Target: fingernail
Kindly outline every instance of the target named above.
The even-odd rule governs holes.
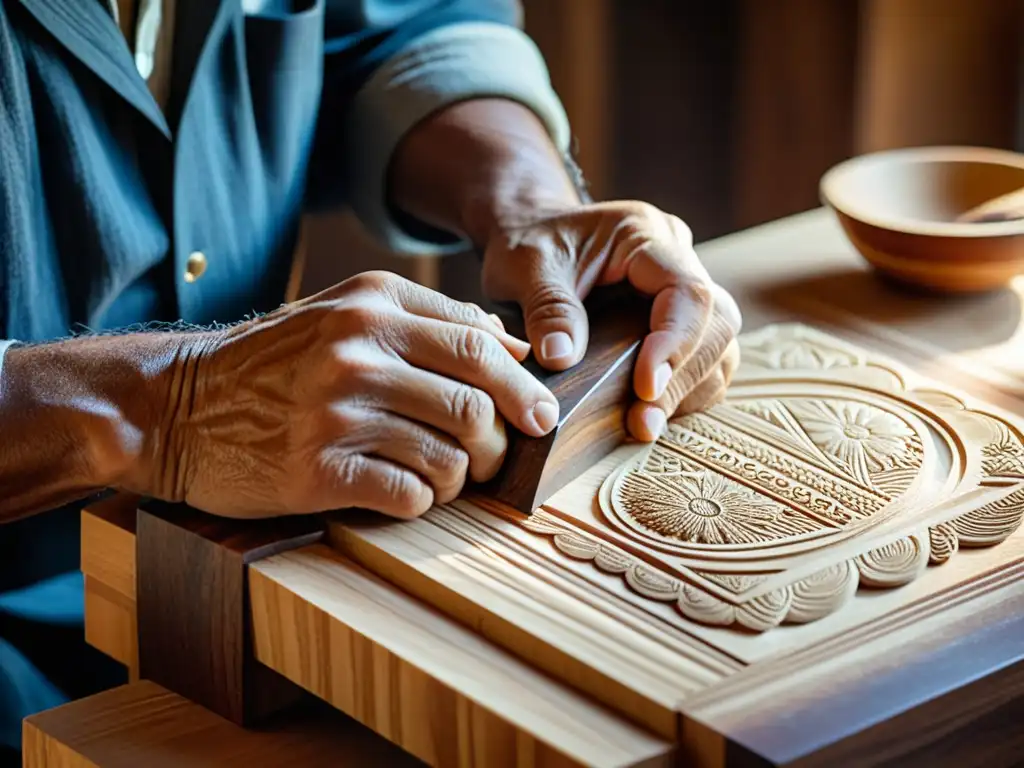
[[[541,352],[542,356],[545,360],[552,361],[558,360],[572,356],[574,348],[571,337],[566,332],[552,332],[544,337],[541,344]]]
[[[548,434],[557,424],[559,407],[551,402],[541,401],[534,406],[532,413],[533,419],[541,435]]]
[[[665,392],[672,377],[672,369],[669,363],[665,362],[656,369],[654,376],[654,399],[660,398]]]
[[[500,317],[496,314],[491,313],[487,316],[503,331],[505,331],[505,327]]]
[[[666,425],[667,421],[664,412],[659,408],[646,408],[642,416],[642,420],[650,435],[656,438],[660,436]]]

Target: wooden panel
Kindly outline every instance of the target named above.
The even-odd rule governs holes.
[[[998,632],[1023,592],[1024,543],[1019,496],[1003,499],[1023,478],[1020,403],[986,404],[966,377],[952,387],[925,379],[883,357],[795,326],[791,335],[768,329],[748,336],[733,398],[752,407],[722,421],[742,425],[748,439],[769,441],[746,448],[734,466],[726,461],[735,448],[715,437],[715,452],[699,455],[676,446],[673,452],[716,468],[740,489],[724,486],[737,505],[757,486],[775,501],[757,510],[793,508],[803,492],[785,502],[793,481],[814,485],[831,473],[829,460],[812,450],[817,470],[804,474],[793,464],[780,486],[762,466],[777,451],[799,458],[802,450],[787,441],[787,418],[761,414],[759,398],[783,397],[833,403],[856,390],[849,414],[878,406],[887,412],[868,432],[892,418],[922,421],[904,433],[906,449],[922,460],[896,458],[868,471],[880,474],[902,466],[882,488],[851,470],[881,496],[863,509],[842,491],[833,499],[839,507],[853,503],[863,524],[840,536],[797,533],[769,555],[680,553],[669,539],[640,538],[615,519],[603,496],[647,449],[627,445],[559,492],[530,518],[484,499],[457,501],[406,524],[347,514],[331,520],[330,543],[349,557],[544,670],[659,733],[682,715],[681,744],[701,764],[783,764],[838,755],[855,742],[915,761],[925,760],[939,733],[925,730],[922,706],[985,677],[996,687],[1011,685],[1008,671],[1024,654],[1019,632]],[[867,291],[872,281],[826,215],[820,212],[704,247],[712,273],[751,307],[755,326],[795,311],[774,301],[817,275]],[[876,741],[877,727],[906,712],[906,739],[896,747]],[[1016,699],[1003,693],[978,706],[992,720],[1007,716]],[[651,489],[640,495],[649,512],[674,500]],[[679,504],[662,513],[680,525],[698,514]],[[808,424],[790,435],[803,445],[823,428]],[[1005,489],[953,501],[978,483]],[[783,726],[802,731],[803,738],[770,736]],[[899,296],[883,309],[899,318]],[[775,699],[795,703],[774,716]],[[657,472],[672,474],[672,454]],[[826,397],[815,388],[837,386]]]
[[[904,587],[860,590],[843,607],[806,624],[763,627],[757,632],[699,622],[664,599],[666,582],[650,570],[665,559],[653,547],[628,557],[592,537],[602,511],[599,489],[603,479],[588,476],[585,502],[553,499],[544,512],[576,530],[532,530],[528,521],[553,526],[547,517],[527,517],[484,501],[443,506],[408,524],[345,512],[331,522],[331,544],[402,590],[386,590],[398,600],[416,595],[461,623],[466,630],[429,611],[445,630],[430,630],[429,636],[486,638],[534,667],[667,739],[678,739],[698,765],[808,763],[832,755],[833,762],[858,745],[864,762],[899,754],[909,766],[928,757],[968,721],[993,730],[988,754],[999,761],[998,743],[1014,745],[1004,724],[1017,705],[1015,664],[1024,656],[1024,633],[1015,623],[1024,594],[1024,535],[1018,527],[995,548],[961,549],[945,562],[914,569]],[[877,284],[826,213],[816,212],[698,248],[714,276],[738,297],[751,329],[785,317],[827,317],[841,291],[830,294],[821,286],[840,285],[854,292],[848,317],[836,322],[849,330],[858,322],[897,329],[912,341],[928,333],[912,299],[895,291],[882,307],[872,304]],[[312,637],[328,637],[336,621],[345,659],[354,660],[365,635],[384,648],[370,682],[322,677],[348,665],[323,662],[325,644],[306,645],[304,655],[281,642],[279,666],[293,665],[289,674],[329,696],[336,692],[383,730],[423,744],[422,732],[394,727],[392,684],[401,691],[401,708],[412,708],[417,700],[441,701],[431,684],[398,663],[423,653],[416,668],[431,680],[452,681],[449,652],[430,657],[400,613],[384,615],[344,607],[368,592],[361,588],[346,596],[319,572],[312,578],[291,573],[287,592],[304,595],[306,606],[274,608],[290,618],[267,624],[298,648]],[[968,406],[981,396],[1017,414],[1024,406],[1005,393],[997,399],[983,385],[987,369],[973,360],[973,377],[939,359],[931,372],[956,381]],[[927,310],[947,329],[929,339],[943,349],[975,342],[978,352],[992,343],[967,329],[955,332],[963,304],[935,303]],[[804,387],[849,354],[840,346],[810,353],[798,344],[767,356],[813,361],[823,369],[791,376]],[[871,375],[921,389],[918,378],[872,359]],[[466,689],[465,699],[501,720],[517,712],[514,702],[484,701]],[[1000,467],[1023,452],[1012,445],[987,456]],[[918,544],[942,555],[943,538],[918,537]],[[870,532],[904,535],[893,518]],[[948,706],[952,718],[937,726],[931,713],[944,711],[933,700]],[[956,412],[956,398],[932,394],[942,408]],[[926,419],[932,427],[962,418],[947,413]],[[371,687],[385,673],[394,675],[385,689]],[[896,745],[890,720],[905,723]],[[849,375],[843,385],[876,388]],[[607,476],[623,455],[594,472]],[[994,687],[968,688],[977,679]]]
[[[933,144],[967,144],[1013,148],[1019,96],[1019,67],[1021,44],[1021,4],[1016,0],[901,0],[895,3],[884,0],[861,0],[861,37],[858,72],[856,152],[867,152],[897,147]]]
[[[732,166],[735,170],[735,227],[745,227],[811,208],[817,204],[819,178],[830,166],[849,156],[853,149],[854,78],[857,44],[857,2],[846,0],[823,2],[816,0],[746,0],[741,3],[742,17],[738,50],[741,61],[737,84],[737,122],[739,132]]]
[[[740,2],[680,2],[676,0],[644,0],[640,2],[611,2],[613,69],[605,86],[612,91],[613,139],[610,195],[617,198],[645,200],[684,218],[699,241],[733,230],[734,197],[733,186],[734,146],[743,120],[735,96]]]
[[[536,42],[546,60],[553,85],[564,105],[578,146],[578,160],[588,179],[594,196],[600,199],[609,194],[612,113],[610,81],[613,69],[612,10],[610,0],[526,0],[523,4],[526,31]]]
[[[982,585],[981,596],[973,601],[954,600],[935,608],[927,618],[893,625],[878,624],[873,638],[842,638],[740,673],[724,686],[688,702],[686,715],[716,734],[729,734],[712,752],[721,760],[704,762],[708,766],[733,764],[721,756],[751,751],[772,765],[837,765],[854,758],[858,765],[962,765],[1007,766],[1019,764],[1024,736],[1014,712],[1024,700],[1024,589],[1020,581],[1024,566],[1018,565],[1014,570]]]
[[[136,546],[135,533],[138,498],[129,494],[116,494],[83,510],[81,516],[81,569],[84,575],[85,642],[126,666],[131,680],[138,679],[138,644],[135,597],[136,593]]]
[[[82,537],[81,542],[81,562],[84,575],[135,602],[136,592],[136,521],[137,499],[127,494],[118,494],[100,503],[90,505],[81,512]]]
[[[605,766],[670,765],[673,747],[624,722],[520,661],[344,559],[328,547],[317,546],[272,557],[251,566],[250,576],[256,658],[434,766]]]
[[[928,568],[915,580],[897,589],[864,589],[826,621],[817,621],[802,625],[787,625],[760,632],[727,631],[682,620],[670,605],[657,613],[668,622],[685,626],[695,638],[741,661],[744,665],[761,663],[806,648],[836,642],[843,647],[872,639],[892,622],[913,624],[917,618],[925,619],[942,610],[951,601],[972,600],[975,594],[990,588],[994,584],[1001,589],[1009,586],[1003,582],[1013,576],[1019,563],[1024,561],[1024,531],[1018,529],[996,548],[961,549],[941,567]],[[632,594],[619,574],[597,575],[590,563],[583,562],[578,570],[593,582],[653,609],[642,597]],[[620,457],[614,455],[584,479],[596,489],[611,472]],[[551,501],[554,507],[562,505],[564,498],[557,497]]]
[[[678,701],[720,681],[743,666],[735,659],[700,641],[683,628],[625,598],[620,577],[609,577],[615,584],[595,587],[569,558],[550,557],[550,543],[525,529],[520,515],[504,517],[461,502],[456,506],[435,507],[421,518],[398,526],[374,517],[341,516],[330,527],[330,541],[333,547],[410,593],[430,603],[504,647],[666,738],[676,738]]]
[[[23,765],[27,768],[249,768],[304,768],[382,765],[407,768],[420,763],[353,721],[336,713],[317,712],[286,718],[261,731],[247,731],[189,701],[146,680],[108,691],[26,718],[23,730]]]
[[[362,665],[321,664],[294,669],[274,654],[304,648],[311,658],[323,659],[332,646],[308,646],[323,639],[316,633],[331,627],[328,639],[335,643],[340,635],[363,638],[364,648],[375,647],[368,657],[387,655],[403,670],[408,708],[402,709],[403,700],[393,701],[396,711],[384,706],[360,717],[391,738],[413,740],[423,750],[443,749],[445,741],[423,743],[423,739],[442,727],[454,728],[474,740],[458,742],[459,754],[483,755],[472,750],[519,731],[516,747],[508,752],[541,765],[541,755],[564,762],[564,755],[546,743],[544,738],[568,749],[580,749],[580,738],[598,727],[616,736],[616,746],[608,754],[623,755],[630,749],[664,751],[665,744],[599,710],[595,705],[544,678],[513,657],[482,641],[474,634],[416,602],[403,593],[342,562],[329,550],[328,559],[318,564],[328,567],[329,577],[289,585],[297,593],[285,592],[262,570],[272,569],[278,558],[262,561],[250,570],[251,578],[260,582],[253,592],[256,656],[342,709],[372,700],[373,674],[365,677],[318,679],[326,670],[363,669]],[[480,680],[508,680],[510,673],[527,706],[543,693],[536,712],[548,712],[552,701],[564,707],[562,711],[590,713],[589,717],[568,724],[555,717],[556,726],[540,723],[540,743],[505,718],[493,715],[494,699],[503,689],[472,684],[477,672]],[[90,581],[87,598],[87,631],[102,649],[120,659],[133,639],[120,614],[111,616],[106,605],[90,610],[97,597],[110,594],[103,583]],[[469,686],[451,699],[430,695],[431,706],[457,699],[461,702],[456,723],[432,714],[420,722],[413,692],[445,688],[454,675],[456,686]],[[288,605],[295,611],[285,621],[268,624],[265,610],[286,611]],[[302,615],[324,619],[307,634],[294,616]],[[432,649],[420,648],[417,639],[428,626],[436,637]],[[377,618],[352,612],[352,605],[380,606]],[[260,645],[263,629],[281,633],[270,648]],[[400,720],[402,716],[415,718],[412,726],[397,729],[392,716]],[[516,712],[531,726],[537,726],[537,716],[521,709]],[[342,619],[330,619],[322,609],[324,605],[334,605]],[[91,544],[102,551],[107,543],[103,537],[90,537]],[[402,663],[399,655],[410,651],[410,643],[415,664]],[[395,633],[385,632],[384,618],[394,620]],[[122,528],[114,535],[135,538],[133,533]],[[466,661],[473,661],[473,673],[466,677]],[[465,648],[476,647],[478,652],[467,658]],[[124,552],[134,562],[134,547]],[[113,569],[112,582],[124,575]],[[308,604],[298,600],[297,594],[309,599]],[[292,653],[289,664],[301,658]],[[374,669],[396,669],[378,664]]]
[[[262,557],[317,541],[322,535],[322,524],[317,517],[296,517],[257,521],[239,521],[217,518],[188,509],[150,503],[138,512],[136,543],[137,589],[136,593],[140,674],[243,726],[294,701],[297,690],[252,660],[246,618],[248,612],[245,567]]]

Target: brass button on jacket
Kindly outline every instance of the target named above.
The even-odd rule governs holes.
[[[196,282],[205,272],[208,265],[207,258],[203,252],[195,251],[189,255],[186,265],[186,270],[184,276],[184,280],[189,283]]]

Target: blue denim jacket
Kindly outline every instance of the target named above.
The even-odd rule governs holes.
[[[397,250],[428,254],[461,246],[446,234],[396,221],[386,203],[386,168],[396,144],[416,122],[448,103],[481,95],[518,99],[538,113],[563,151],[568,146],[568,126],[537,49],[519,30],[520,12],[516,0],[281,0],[262,4],[259,15],[246,14],[240,0],[176,0],[170,95],[161,110],[137,71],[124,38],[101,0],[0,0],[0,339],[47,340],[84,328],[98,330],[155,320],[227,323],[281,304],[300,217],[310,207],[347,204],[384,243]],[[22,716],[85,691],[88,686],[46,669],[55,656],[35,654],[47,632],[80,637],[82,616],[75,510],[64,510],[0,528],[0,744],[18,744]],[[186,280],[188,257],[197,250],[206,256],[207,268],[200,280]]]

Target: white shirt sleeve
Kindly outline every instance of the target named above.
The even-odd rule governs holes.
[[[425,117],[450,104],[472,98],[507,98],[522,103],[538,115],[561,152],[568,152],[571,136],[567,115],[552,87],[545,62],[534,42],[522,30],[502,24],[485,22],[465,22],[441,27],[420,37],[381,66],[356,95],[346,128],[345,145],[352,208],[367,230],[389,248],[400,253],[423,255],[457,252],[467,247],[465,243],[440,244],[422,241],[401,227],[393,218],[387,203],[386,175],[392,155],[405,134]]]

